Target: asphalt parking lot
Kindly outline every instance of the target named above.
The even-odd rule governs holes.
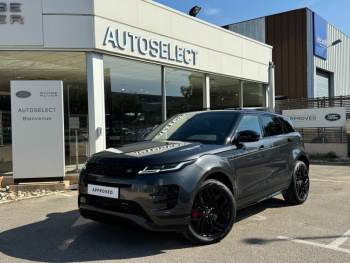
[[[25,261],[46,262],[109,262],[122,261],[145,262],[350,262],[350,166],[312,165],[310,169],[310,194],[306,203],[300,206],[287,206],[281,195],[259,204],[238,211],[237,220],[230,234],[218,244],[203,246],[194,245],[176,233],[163,233],[134,229],[127,229],[94,222],[81,218],[77,210],[77,192],[72,192],[0,205],[0,262],[21,262]]]

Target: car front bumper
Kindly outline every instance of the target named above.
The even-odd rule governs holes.
[[[155,174],[139,175],[134,178],[123,178],[119,177],[95,175],[87,174],[85,170],[81,171],[79,182],[79,195],[78,204],[81,215],[86,218],[98,221],[105,221],[111,223],[117,223],[121,220],[125,220],[130,221],[146,229],[160,231],[176,231],[186,228],[190,221],[191,210],[193,200],[197,191],[198,184],[205,170],[196,164],[192,164],[179,171],[168,173],[161,173]],[[89,195],[87,191],[88,184],[106,186],[119,188],[119,197],[118,199]]]

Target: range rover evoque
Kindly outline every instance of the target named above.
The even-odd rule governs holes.
[[[117,223],[126,220],[150,230],[165,231],[178,231],[194,243],[207,244],[219,241],[229,233],[234,223],[237,210],[280,194],[290,204],[303,204],[307,198],[309,191],[309,160],[300,134],[295,131],[289,118],[275,114],[250,110],[221,110],[217,111],[191,112],[179,114],[169,119],[149,133],[142,142],[126,145],[117,149],[111,148],[91,156],[80,173],[78,202],[80,214],[85,218],[103,222]]]

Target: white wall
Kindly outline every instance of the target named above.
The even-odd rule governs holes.
[[[93,51],[94,49],[152,61],[165,64],[217,74],[266,83],[268,82],[268,65],[272,58],[272,47],[257,41],[206,22],[152,1],[145,0],[25,0],[23,6],[24,24],[0,24],[0,35],[5,37],[0,37],[0,50],[23,49],[57,49],[84,50]],[[105,36],[108,27],[130,32],[147,38],[170,43],[173,47],[178,46],[198,51],[196,65],[151,56],[150,54],[143,55],[138,51],[122,50],[113,47],[111,43],[104,45]],[[8,3],[12,2],[9,0],[2,0]]]
[[[263,82],[268,83],[268,64],[272,59],[272,48],[265,44],[213,25],[198,19],[164,6],[152,1],[138,0],[94,0],[95,24],[95,48],[101,50],[133,57],[151,60],[156,62],[214,73]],[[193,49],[198,51],[198,61],[197,65],[182,63],[142,54],[137,51],[132,52],[129,44],[129,48],[123,50],[116,48],[110,43],[104,45],[106,33],[108,27],[121,30],[122,32],[127,31],[137,35],[172,44],[173,47],[177,45],[184,47]]]
[[[1,3],[5,3],[7,7],[7,11],[3,12],[0,12],[0,15],[6,15],[6,24],[0,24],[0,48],[2,46],[6,48],[13,48],[13,45],[17,45],[21,48],[27,46],[43,46],[42,23],[42,4],[41,0],[30,0],[22,1],[21,12],[10,12],[10,3],[19,2],[17,1],[5,0],[1,0]],[[23,16],[23,24],[15,22],[11,25],[10,18],[11,15],[19,15]]]
[[[347,143],[324,143],[326,144],[318,143],[305,143],[305,150],[308,154],[317,153],[324,154],[322,153],[327,153],[331,151],[335,152],[337,156],[343,157],[347,157],[348,155],[348,147]]]
[[[43,49],[47,48],[68,49],[93,49],[94,45],[93,10],[93,0],[30,0],[22,1],[21,12],[11,12],[9,4],[17,1],[7,0],[0,0],[7,4],[7,12],[0,12],[0,15],[7,15],[7,24],[0,24],[0,50],[27,49]],[[10,15],[23,15],[23,24],[15,22],[11,25],[10,20]]]

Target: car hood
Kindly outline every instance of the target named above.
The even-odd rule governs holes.
[[[195,142],[171,141],[147,141],[133,144],[129,144],[119,148],[111,148],[93,155],[89,160],[89,162],[94,162],[102,164],[137,165],[151,165],[173,163],[199,158],[201,156],[207,154],[215,154],[227,150],[228,146],[218,145],[212,145]]]

